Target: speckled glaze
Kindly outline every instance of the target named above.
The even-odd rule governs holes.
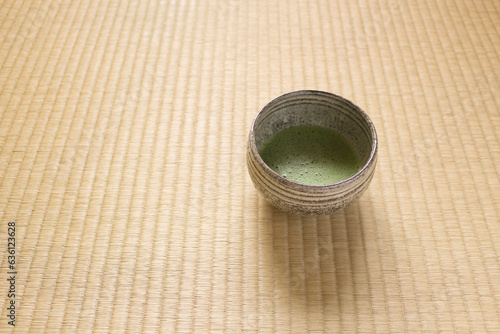
[[[377,137],[375,127],[364,111],[343,97],[327,92],[311,90],[302,90],[284,94],[266,104],[257,115],[252,124],[247,147],[247,167],[252,180],[255,186],[271,204],[285,211],[302,215],[324,215],[331,214],[340,209],[346,207],[361,196],[367,188],[374,174],[377,152]],[[343,135],[351,144],[363,161],[363,166],[357,174],[343,181],[333,184],[317,186],[298,183],[285,178],[275,172],[265,164],[259,154],[259,150],[265,141],[278,131],[297,125],[315,125],[327,127]]]

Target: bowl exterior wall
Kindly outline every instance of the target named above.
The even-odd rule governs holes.
[[[373,124],[366,114],[358,107],[351,102],[337,95],[327,92],[306,90],[288,93],[278,97],[263,107],[256,117],[252,125],[247,143],[246,158],[248,171],[253,182],[258,191],[273,205],[285,211],[301,215],[327,215],[346,207],[356,200],[365,192],[373,177],[375,170],[378,146],[376,132]],[[356,133],[364,138],[357,144],[365,143],[356,149],[366,157],[366,162],[358,173],[346,180],[335,184],[316,186],[302,184],[291,181],[274,172],[271,168],[266,165],[260,156],[257,148],[263,140],[262,135],[266,138],[285,127],[301,124],[307,119],[317,125],[323,124],[320,114],[326,115],[324,104],[331,105],[332,115],[322,116],[329,127],[334,129],[339,125],[330,121],[335,120],[352,123],[346,127],[354,130],[347,133]],[[310,113],[315,109],[313,104],[311,110],[311,101],[318,101],[318,105],[322,105],[321,113]],[[305,105],[304,109],[307,117],[303,118],[300,114],[301,103]],[[289,105],[296,109],[289,112],[283,112]],[[284,119],[276,118],[274,114],[284,115]],[[342,129],[347,128],[342,124]],[[357,137],[350,140],[356,141]]]

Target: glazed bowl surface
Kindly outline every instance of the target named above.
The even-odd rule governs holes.
[[[369,185],[374,174],[377,156],[378,144],[376,131],[372,122],[364,111],[353,103],[338,95],[328,92],[313,90],[302,90],[284,94],[272,100],[263,107],[254,119],[250,131],[247,146],[247,168],[253,182],[258,191],[273,205],[285,211],[301,215],[326,215],[348,206],[362,195]],[[311,185],[295,182],[277,173],[266,164],[261,157],[259,152],[266,141],[279,131],[298,125],[314,125],[328,128],[341,135],[349,142],[361,160],[362,166],[356,174],[346,179],[336,183],[324,185]]]

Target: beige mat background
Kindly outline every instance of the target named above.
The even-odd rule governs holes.
[[[500,332],[500,2],[492,0],[357,1],[179,0],[117,1],[5,0],[0,3],[0,212],[1,224],[0,331],[5,332],[167,332],[366,332]],[[377,172],[369,189],[355,205],[335,215],[316,218],[288,215],[270,206],[257,193],[246,171],[244,150],[251,121],[261,106],[281,93],[304,88],[331,91],[347,97],[366,110],[376,125],[381,143]],[[16,328],[7,325],[8,287],[7,222],[16,222]]]

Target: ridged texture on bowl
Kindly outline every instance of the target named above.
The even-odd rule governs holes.
[[[249,137],[247,151],[247,164],[249,173],[255,186],[263,195],[273,205],[286,211],[302,215],[323,215],[330,214],[347,206],[362,195],[369,185],[374,173],[376,163],[377,141],[375,129],[368,117],[361,109],[342,97],[330,93],[318,91],[298,91],[285,94],[269,102],[259,113],[253,122]],[[341,133],[349,139],[362,158],[364,165],[360,171],[349,179],[331,185],[317,186],[305,185],[291,181],[276,173],[264,163],[259,154],[257,147],[274,133],[288,127],[302,124],[311,124],[327,126]]]

